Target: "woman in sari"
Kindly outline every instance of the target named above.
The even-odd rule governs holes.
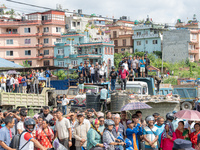
[[[168,123],[166,123],[164,131],[161,136],[161,141],[160,148],[163,150],[172,150],[173,146],[173,143],[176,138],[176,136],[175,132],[173,132],[171,125]]]
[[[99,130],[98,131],[99,125],[100,123],[98,119],[94,119],[91,124],[91,128],[89,130],[87,134],[87,150],[103,150],[104,144],[103,146],[102,140],[102,136]]]
[[[195,131],[190,134],[189,135],[190,139],[192,143],[194,149],[195,148],[197,150],[199,150],[200,148],[200,146],[199,148],[197,144],[198,136],[200,133],[200,124],[198,123],[197,123],[194,125]]]
[[[189,135],[189,130],[185,128],[184,127],[184,122],[183,121],[179,121],[178,126],[178,127],[175,132],[176,133],[176,137],[177,139],[181,139],[190,140]]]

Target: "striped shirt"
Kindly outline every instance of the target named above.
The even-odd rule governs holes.
[[[158,137],[158,129],[155,125],[151,130],[147,125],[145,128],[144,126],[143,134],[147,136],[146,137],[149,141],[153,141],[156,137],[157,135]],[[145,141],[145,148],[151,148],[149,149],[153,148],[149,145],[149,143]],[[157,149],[158,147],[157,142],[154,143],[154,144],[156,147]]]

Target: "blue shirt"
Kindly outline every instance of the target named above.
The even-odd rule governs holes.
[[[160,144],[161,142],[161,136],[164,130],[165,125],[164,124],[160,126],[159,127],[156,123],[155,125],[158,129],[158,133],[159,137],[158,140]]]
[[[148,126],[146,126],[143,131],[143,135],[146,135],[146,137],[149,141],[153,141],[155,139],[155,135],[158,136],[158,131],[157,127],[154,126],[151,130]],[[145,148],[153,149],[149,144],[149,143],[145,141]],[[157,143],[156,141],[154,144],[156,147],[157,148],[158,148]]]
[[[25,82],[21,84],[23,85],[21,86],[27,86],[27,83]],[[21,81],[26,81],[25,77],[24,79],[23,77]]]
[[[102,126],[100,125],[98,129],[101,133],[104,131],[105,127],[103,124]]]
[[[104,90],[103,88],[100,92],[100,99],[102,99],[106,100],[107,99],[108,91],[108,90],[104,88]]]
[[[134,148],[133,145],[134,141],[133,143],[134,138],[133,140],[133,134],[135,134],[137,146],[138,150],[139,148],[139,144],[138,137],[140,137],[136,135],[142,135],[143,134],[142,129],[143,128],[138,126],[140,126],[139,122],[136,127],[132,129],[128,128],[127,127],[126,134],[128,139],[131,140],[132,144],[131,146]]]
[[[10,136],[10,132],[8,128],[6,126],[4,127],[1,129],[0,128],[0,133],[1,137],[0,135],[0,141],[4,142],[7,146],[9,146],[11,142]],[[1,146],[0,146],[0,150],[6,150]]]
[[[140,63],[140,67],[145,67],[145,66],[144,62],[146,62],[145,58],[143,63],[143,60],[141,58]],[[142,64],[141,65],[141,63],[142,63]]]
[[[51,72],[49,71],[51,70],[47,70],[45,71],[46,77],[50,77]]]
[[[89,67],[91,67],[90,63],[88,66]]]
[[[78,73],[82,73],[83,67],[84,66],[79,66],[78,69],[78,71],[81,71]]]

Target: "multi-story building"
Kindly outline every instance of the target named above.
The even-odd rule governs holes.
[[[194,13],[193,20],[190,20],[186,23],[180,21],[182,20],[178,19],[176,25],[174,26],[178,29],[182,29],[184,28],[189,29],[190,33],[188,51],[189,56],[189,60],[192,62],[197,61],[199,61],[200,55],[200,29],[199,31],[200,26],[200,22],[196,20],[196,16]],[[187,43],[188,45],[188,40]]]
[[[5,59],[10,60],[18,64],[23,64],[24,61],[28,61],[31,66],[46,66],[53,65],[54,51],[54,42],[60,42],[61,40],[60,35],[61,37],[61,32],[65,32],[65,12],[61,11],[54,10],[50,10],[42,13],[39,12],[28,14],[19,21],[13,20],[15,21],[10,21],[6,20],[6,19],[0,22],[0,56]]]
[[[156,51],[161,51],[161,33],[160,31],[162,27],[160,26],[154,25],[149,21],[151,23],[140,25],[138,25],[131,28],[134,30],[134,36],[133,34],[132,38],[134,41],[134,51],[149,53],[154,53]]]
[[[65,67],[69,67],[72,71],[74,67],[78,66],[81,62],[86,63],[87,60],[91,63],[95,64],[95,62],[103,63],[101,62],[105,61],[108,65],[108,72],[112,65],[114,65],[114,46],[113,42],[89,42],[89,35],[88,31],[83,33],[67,33],[62,35],[62,42],[60,43],[55,43],[54,52],[54,65],[56,66]]]

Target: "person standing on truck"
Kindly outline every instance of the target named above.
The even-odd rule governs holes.
[[[119,74],[121,81],[121,90],[126,90],[126,84],[129,73],[125,68],[125,67],[123,64],[122,67],[119,71],[119,72],[118,76]]]
[[[134,81],[135,75],[135,73],[132,67],[129,72],[128,81]]]
[[[194,110],[197,110],[197,107],[199,103],[198,102],[199,98],[197,97],[195,97],[194,108]]]
[[[90,83],[95,83],[95,68],[93,63],[92,66],[90,68],[90,74],[91,78]]]
[[[83,94],[84,90],[84,79],[83,74],[80,74],[79,81],[79,86],[78,84],[79,89],[79,93]]]
[[[138,66],[137,70],[138,72],[138,78],[140,75],[140,56],[137,56],[137,60]]]
[[[145,76],[148,77],[148,68],[150,65],[150,61],[148,57],[147,59],[147,54],[143,55],[145,56],[146,63],[145,64]]]
[[[128,61],[128,68],[130,71],[132,67],[131,67],[133,59],[132,60],[132,55],[130,55]]]
[[[6,93],[6,78],[2,72],[1,77],[1,91],[5,91]]]
[[[137,71],[138,67],[138,61],[137,61],[135,56],[134,55],[132,62],[131,63],[131,67],[134,71],[137,78],[138,76],[138,69]]]
[[[118,74],[115,70],[115,67],[113,66],[111,67],[112,71],[110,73],[110,77],[111,87],[111,91],[114,91],[115,90],[115,86],[116,80],[118,76]]]
[[[91,79],[90,72],[90,67],[87,65],[89,65],[89,61],[86,65],[85,70],[85,75],[86,83],[89,83]]]
[[[100,95],[100,102],[101,100],[103,107],[104,105],[104,111],[107,111],[107,103],[108,91],[106,86],[105,84],[102,90],[101,88]]]
[[[99,73],[100,67],[98,63],[99,62],[96,62],[95,67],[95,82],[98,83],[99,81]]]
[[[106,78],[107,67],[107,63],[106,65],[105,61],[103,61],[103,65],[102,63],[104,70],[103,68],[104,72],[104,81],[105,83],[107,79]]]
[[[67,105],[69,104],[69,100],[67,99],[65,94],[63,94],[62,103],[62,109],[63,115],[66,115],[67,113]]]
[[[145,60],[143,55],[141,60],[140,58],[140,75],[141,77],[145,77],[145,68],[146,60]]]
[[[83,74],[83,63],[81,62],[79,67],[78,68],[78,72],[80,78],[80,74]]]
[[[50,87],[50,82],[51,72],[48,67],[46,71],[45,70],[46,82],[46,87]]]
[[[26,93],[27,91],[27,81],[25,76],[24,74],[22,80],[21,78],[22,86],[22,93]]]

